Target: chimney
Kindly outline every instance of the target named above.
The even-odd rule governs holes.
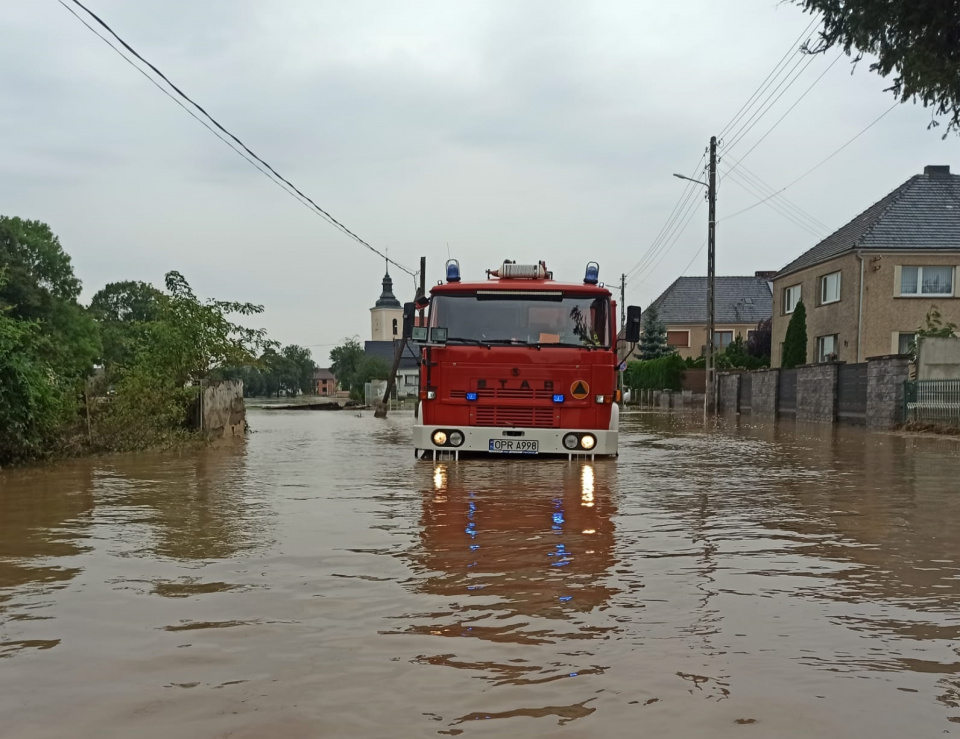
[[[755,277],[759,279],[772,280],[777,273],[776,271],[755,271]]]
[[[950,169],[949,165],[927,165],[924,169],[924,174],[931,176],[950,176]]]

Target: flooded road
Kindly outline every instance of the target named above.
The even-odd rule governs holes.
[[[126,456],[66,463],[49,469],[0,472],[0,738],[188,738],[449,736],[486,737],[935,737],[960,731],[960,442],[944,439],[906,438],[824,426],[730,427],[711,434],[668,415],[625,416],[620,460],[573,464],[564,461],[416,462],[409,448],[409,416],[377,422],[367,414],[252,412],[253,433],[244,445],[182,454]]]

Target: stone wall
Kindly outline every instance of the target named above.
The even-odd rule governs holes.
[[[797,421],[832,423],[837,420],[837,399],[838,363],[829,363],[800,367],[797,373],[796,417]]]
[[[770,416],[775,417],[777,412],[779,376],[779,370],[772,369],[770,370],[761,370],[754,373],[752,379],[752,414],[757,415]]]
[[[215,438],[230,437],[244,437],[246,427],[242,380],[215,383],[203,388],[202,395],[202,430]]]
[[[904,382],[909,379],[910,359],[907,355],[892,355],[868,359],[868,382],[866,423],[869,428],[889,429],[902,421]]]
[[[741,377],[740,373],[720,373],[717,378],[718,386],[718,411],[722,413],[740,413],[740,389]]]

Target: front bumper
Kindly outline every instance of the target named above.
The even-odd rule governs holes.
[[[476,453],[489,453],[490,441],[494,439],[516,439],[526,441],[536,440],[539,446],[539,455],[551,454],[569,456],[609,456],[618,454],[618,431],[591,429],[567,429],[478,427],[428,426],[417,425],[413,426],[413,445],[416,450],[435,451],[443,453],[465,452]],[[562,438],[571,432],[592,434],[596,439],[596,446],[589,451],[583,449],[569,450],[563,446]],[[432,442],[432,433],[439,429],[450,430],[455,429],[464,434],[464,443],[458,447],[445,446],[439,447]],[[521,454],[498,454],[496,456],[537,456]]]

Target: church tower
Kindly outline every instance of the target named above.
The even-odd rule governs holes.
[[[402,330],[403,311],[402,306],[393,293],[393,282],[388,269],[382,281],[382,292],[371,311],[371,341],[390,341],[401,338]]]

